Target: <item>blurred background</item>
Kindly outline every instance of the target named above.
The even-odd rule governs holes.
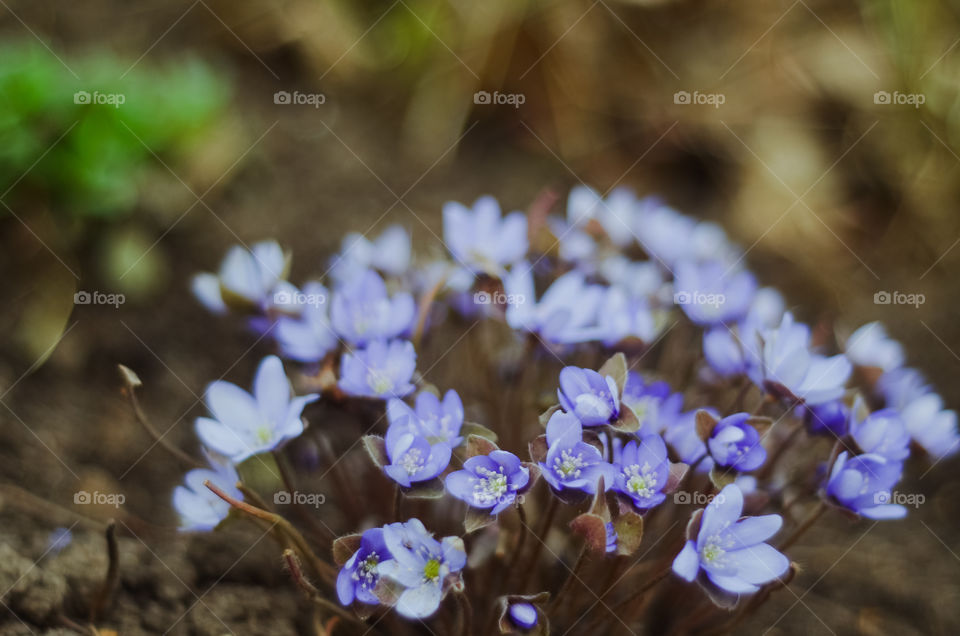
[[[173,527],[167,499],[181,472],[130,421],[114,366],[121,361],[142,375],[145,407],[175,443],[188,446],[200,391],[217,376],[246,384],[259,354],[245,333],[207,315],[189,294],[189,275],[215,267],[229,245],[274,237],[294,252],[293,281],[325,272],[328,258],[349,230],[374,235],[393,222],[411,229],[416,249],[441,252],[441,203],[494,193],[507,209],[525,209],[546,190],[561,196],[581,182],[605,192],[618,184],[663,197],[683,212],[719,221],[747,251],[747,261],[764,283],[778,286],[803,318],[845,334],[866,321],[880,319],[954,409],[960,401],[960,302],[960,214],[960,4],[954,1],[805,0],[750,3],[686,0],[394,0],[245,0],[46,2],[0,0],[0,329],[0,474],[4,483],[2,539],[30,565],[54,527],[71,524],[70,497],[79,487],[122,490],[137,517]],[[877,527],[829,522],[798,551],[807,569],[788,591],[779,592],[747,628],[762,633],[957,633],[960,595],[960,485],[952,462],[910,470],[928,502],[905,522]],[[258,546],[267,568],[189,559],[174,537],[131,543],[143,570],[142,612],[121,613],[122,633],[155,633],[186,612],[173,633],[298,633],[273,614],[297,601],[286,587],[264,594],[264,570],[276,570],[270,545]],[[83,294],[122,295],[123,304],[83,304]],[[82,584],[75,563],[61,572],[70,585]],[[103,559],[95,533],[84,559]],[[205,602],[194,598],[225,576]],[[897,291],[923,301],[897,305]],[[10,631],[27,627],[8,615]]]

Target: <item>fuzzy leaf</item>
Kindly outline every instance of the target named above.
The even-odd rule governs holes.
[[[496,433],[490,429],[480,424],[469,422],[464,422],[460,431],[460,435],[466,437],[474,435],[484,438],[494,443],[497,441],[498,437]]]
[[[404,496],[413,499],[438,499],[443,497],[445,493],[445,488],[443,480],[439,478],[434,479],[422,482],[415,483],[411,488],[402,488],[401,490]]]
[[[545,462],[548,450],[548,445],[546,439],[546,435],[540,435],[529,442],[528,447],[531,459],[536,463]]]
[[[617,554],[628,556],[634,554],[639,548],[642,542],[644,526],[643,516],[631,511],[620,515],[618,519],[614,521],[614,528],[617,534]]]
[[[734,471],[714,465],[710,472],[709,478],[717,490],[721,490],[726,486],[732,484],[736,479],[737,473]]]
[[[675,463],[671,462],[669,466],[669,471],[666,484],[665,485],[662,492],[665,494],[671,494],[678,488],[689,470],[689,465],[684,463]]]
[[[570,526],[574,533],[583,538],[588,549],[594,553],[605,554],[607,545],[607,538],[606,521],[598,515],[589,512],[579,515],[570,522]]]
[[[555,404],[545,411],[539,415],[539,420],[541,427],[546,428],[547,424],[552,416],[558,411],[561,410],[561,406],[559,404]]]
[[[641,423],[633,409],[625,405],[622,405],[618,419],[611,423],[610,425],[614,430],[623,432],[632,433],[639,430]]]
[[[465,448],[465,458],[468,458],[480,455],[487,455],[493,451],[498,450],[498,446],[486,438],[475,434],[472,434],[466,437]]]
[[[334,562],[339,567],[344,565],[360,547],[362,535],[358,534],[351,534],[339,537],[333,542],[332,551]]]
[[[612,520],[606,498],[606,491],[604,478],[601,476],[598,482],[597,490],[590,508],[590,513],[598,516],[606,522]]]
[[[696,428],[696,432],[701,441],[706,442],[710,437],[718,421],[717,419],[706,410],[701,409],[696,412],[695,418]]]
[[[378,436],[372,435],[367,435],[362,438],[363,445],[373,463],[381,470],[390,463],[387,453],[384,439]]]
[[[489,511],[470,507],[468,506],[464,521],[465,532],[469,534],[495,523],[497,519],[496,515],[489,514]]]
[[[622,395],[628,372],[627,361],[624,353],[618,352],[604,363],[599,370],[599,373],[604,376],[611,376],[617,385],[619,394]]]

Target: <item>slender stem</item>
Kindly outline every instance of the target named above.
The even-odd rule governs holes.
[[[438,293],[446,283],[446,276],[438,281],[421,296],[419,306],[419,310],[415,329],[412,340],[416,349],[419,350],[427,319],[429,315],[429,311]]]
[[[108,557],[108,567],[104,580],[90,609],[89,622],[94,625],[97,620],[110,605],[116,589],[119,583],[119,553],[116,535],[116,525],[112,519],[107,525],[105,533]]]
[[[253,517],[278,527],[283,535],[290,541],[304,559],[308,561],[315,572],[328,582],[333,582],[335,574],[335,570],[330,564],[323,561],[315,555],[302,535],[289,521],[279,515],[266,511],[234,498],[206,479],[204,485],[222,499],[238,510]]]
[[[786,450],[790,447],[804,427],[799,423],[788,435],[767,460],[757,477],[762,480],[769,476],[772,472],[778,460],[782,457]]]
[[[274,450],[273,455],[279,471],[281,479],[291,498],[296,498],[297,488],[292,476],[286,456],[279,450]],[[301,503],[294,502],[294,508],[302,521],[312,530],[324,539],[332,541],[336,538],[334,533],[328,528],[317,522]]]
[[[778,550],[782,552],[786,550],[802,537],[805,532],[813,525],[826,510],[826,503],[821,499],[815,508],[800,526],[779,546]]]
[[[548,608],[548,613],[559,607],[562,599],[572,586],[574,581],[579,579],[580,571],[584,564],[587,551],[586,543],[581,548],[581,549],[574,565],[563,584],[556,594],[553,598]]]
[[[118,365],[126,385],[126,390],[135,418],[154,440],[158,444],[172,454],[183,463],[193,468],[204,467],[204,463],[198,460],[171,443],[164,434],[160,433],[151,423],[141,408],[135,393],[136,386],[140,386],[140,381],[133,372],[123,365]]]
[[[473,613],[472,606],[466,594],[462,592],[455,593],[458,602],[459,610],[458,624],[459,626],[457,633],[466,636],[472,636],[472,631]]]
[[[293,550],[287,549],[283,553],[283,557],[293,579],[296,584],[312,602],[351,623],[359,626],[366,627],[364,623],[351,613],[338,606],[325,598],[322,594],[304,575],[300,566],[299,560]]]
[[[398,483],[395,487],[395,493],[393,503],[393,509],[392,516],[394,520],[398,522],[401,521],[402,492]]]

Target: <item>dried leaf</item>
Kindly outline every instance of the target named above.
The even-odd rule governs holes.
[[[630,511],[620,515],[620,517],[614,521],[614,528],[617,534],[617,554],[628,556],[634,554],[639,548],[642,542],[644,526],[643,517],[635,512]]]
[[[466,437],[465,448],[465,458],[468,458],[480,455],[487,455],[492,452],[498,450],[498,446],[486,438],[472,434]]]
[[[718,421],[714,416],[704,409],[701,409],[696,412],[695,418],[696,428],[696,432],[701,441],[706,442],[710,437]]]
[[[362,438],[363,445],[373,463],[381,470],[390,463],[387,453],[384,439],[378,436],[372,435],[367,435]]]
[[[607,538],[606,521],[598,515],[589,512],[579,515],[570,522],[570,526],[574,533],[583,538],[589,550],[595,553],[602,554],[606,554]]]
[[[468,507],[464,521],[465,532],[469,534],[495,523],[497,519],[496,515],[492,515],[488,510],[477,509],[472,507]]]
[[[626,357],[623,352],[618,352],[604,363],[599,370],[599,373],[604,376],[611,376],[614,380],[617,386],[619,395],[622,395],[628,373],[628,369]]]
[[[443,497],[445,493],[445,488],[443,480],[439,478],[435,478],[428,481],[415,483],[411,488],[405,488],[401,489],[404,496],[413,499],[438,499]]]
[[[490,429],[480,424],[469,422],[464,422],[460,431],[460,435],[466,437],[471,435],[475,435],[486,439],[494,443],[497,441],[498,437],[496,433]]]
[[[360,547],[362,535],[358,534],[351,534],[339,537],[333,542],[332,551],[334,562],[338,567],[346,563]]]
[[[737,473],[731,470],[724,468],[715,465],[711,470],[709,475],[711,482],[718,490],[722,490],[726,486],[732,484],[736,479]]]
[[[540,413],[539,420],[541,427],[546,428],[547,424],[552,416],[558,411],[561,410],[561,406],[558,404],[552,406],[541,414]]]

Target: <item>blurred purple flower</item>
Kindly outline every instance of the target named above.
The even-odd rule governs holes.
[[[678,393],[673,393],[669,385],[662,381],[651,382],[647,383],[639,373],[629,371],[621,399],[622,403],[632,409],[640,424],[638,434],[648,435],[653,434],[661,434],[679,417],[683,399],[682,395]]]
[[[879,455],[892,462],[900,462],[906,459],[909,455],[910,436],[898,411],[891,408],[887,408],[870,413],[866,413],[866,407],[859,398],[850,412],[849,432],[863,453]]]
[[[683,261],[676,265],[674,287],[674,300],[693,322],[702,325],[712,325],[735,322],[745,318],[750,307],[757,288],[754,276],[748,271],[730,271],[725,263],[718,261],[708,261],[699,263]]]
[[[412,432],[404,426],[392,425],[387,430],[385,441],[386,449],[390,464],[384,467],[385,473],[403,487],[409,488],[413,483],[431,480],[439,476],[448,467],[451,456],[451,448],[449,444],[442,442],[431,443],[427,438]]]
[[[416,367],[416,353],[411,342],[402,340],[372,342],[364,349],[358,350],[353,353],[344,353],[341,362],[341,375],[338,385],[345,393],[355,396],[378,398],[402,397],[412,392],[416,388],[410,382]]]
[[[243,501],[243,495],[236,487],[239,477],[233,465],[229,462],[219,463],[210,459],[211,468],[201,468],[190,470],[185,477],[184,484],[175,488],[173,495],[173,505],[180,517],[180,529],[184,531],[209,531],[216,527],[228,514],[230,505],[205,486],[203,482],[208,481],[236,499]]]
[[[740,472],[750,472],[760,467],[766,459],[766,452],[760,442],[758,431],[746,421],[750,418],[750,413],[738,413],[723,418],[716,425],[707,443],[711,456],[717,465],[734,469]]]
[[[957,414],[952,410],[944,410],[941,396],[931,392],[914,399],[901,409],[900,413],[908,432],[916,442],[934,457],[938,459],[955,454],[960,446],[960,437],[958,433]]]
[[[225,313],[231,303],[237,302],[249,305],[251,309],[262,311],[271,305],[274,289],[283,279],[288,266],[287,257],[277,242],[273,241],[258,242],[249,250],[239,245],[231,247],[221,264],[218,274],[206,273],[197,274],[192,281],[192,289],[194,294],[207,309],[215,313]]]
[[[502,273],[503,267],[523,259],[528,249],[526,216],[520,212],[513,212],[502,218],[499,204],[492,196],[484,196],[476,200],[471,209],[457,202],[447,202],[443,207],[444,242],[457,262],[476,273],[487,273],[498,276]]]
[[[406,335],[411,328],[416,314],[416,306],[413,298],[408,292],[398,292],[391,298],[388,294],[384,280],[374,270],[366,270],[338,287],[334,292],[330,314],[331,323],[335,331],[346,341],[357,346],[363,346],[375,340],[389,339]]]
[[[444,441],[452,447],[459,446],[463,439],[459,434],[464,420],[464,411],[462,402],[457,392],[451,389],[447,391],[441,403],[437,396],[428,391],[422,391],[417,396],[414,409],[402,400],[395,398],[390,399],[387,404],[387,416],[391,426],[403,428],[410,432],[421,435],[432,441]]]
[[[529,483],[529,471],[514,454],[499,449],[487,455],[472,456],[464,462],[463,469],[450,473],[445,479],[447,490],[455,497],[464,501],[474,508],[490,509],[490,515],[496,515],[514,503],[517,491],[522,489]]]
[[[604,286],[587,283],[583,273],[573,270],[557,278],[537,303],[532,270],[528,263],[522,263],[513,267],[503,280],[504,288],[509,302],[506,312],[506,320],[510,328],[538,333],[546,342],[557,344],[572,344],[597,338],[596,327],[597,313],[604,296]]]
[[[327,290],[321,283],[311,282],[304,285],[303,290],[291,298],[304,300],[298,317],[284,315],[278,318],[273,334],[284,357],[301,362],[317,362],[337,347],[339,341],[330,323],[326,301],[329,297]]]
[[[516,602],[511,604],[508,609],[508,615],[511,622],[517,627],[523,630],[530,630],[536,626],[538,621],[538,614],[536,609],[532,604],[524,602]]]
[[[205,397],[207,406],[214,418],[199,417],[195,425],[197,434],[207,447],[237,463],[255,454],[275,449],[281,442],[299,436],[305,428],[300,414],[306,405],[320,396],[313,394],[291,398],[291,387],[279,358],[268,355],[260,364],[256,373],[252,394],[229,382],[217,381],[208,386]]]
[[[902,518],[908,513],[904,506],[890,503],[892,490],[902,475],[902,463],[887,460],[883,456],[867,454],[851,457],[845,450],[837,458],[832,467],[826,486],[826,493],[833,501],[864,517],[879,520]]]
[[[841,399],[837,399],[817,405],[802,405],[798,407],[797,414],[805,420],[809,433],[817,435],[825,435],[835,437],[841,437],[847,433],[850,410]]]
[[[866,367],[877,367],[885,371],[890,371],[902,366],[905,359],[904,351],[900,343],[889,337],[881,322],[872,322],[862,326],[852,333],[846,342],[845,351],[847,358],[856,365]]]
[[[708,452],[706,444],[700,439],[696,429],[696,410],[686,412],[681,414],[667,426],[663,434],[664,439],[674,451],[681,462],[692,465],[700,460],[697,466],[698,470],[709,470],[713,465],[713,461],[709,456],[701,460]],[[720,417],[718,412],[710,407],[705,410],[717,419]]]
[[[398,224],[387,227],[375,240],[371,240],[359,233],[346,234],[341,244],[341,251],[332,259],[331,274],[337,282],[347,282],[368,269],[374,269],[392,276],[402,276],[409,269],[411,258],[411,238],[406,229]]]

